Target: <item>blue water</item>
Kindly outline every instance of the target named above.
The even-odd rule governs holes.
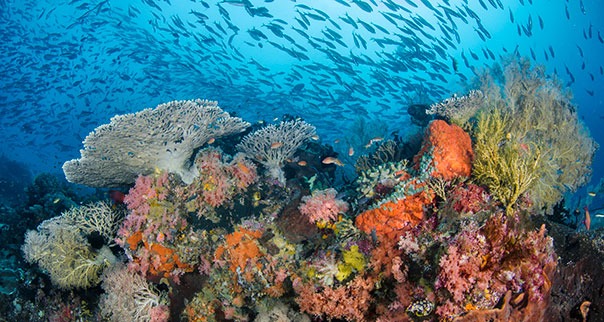
[[[407,106],[414,103],[431,104],[458,92],[466,91],[465,81],[473,77],[475,71],[500,61],[501,56],[515,55],[527,57],[537,64],[543,64],[574,92],[574,102],[596,141],[603,145],[604,31],[604,3],[596,0],[569,1],[517,0],[384,1],[380,0],[268,1],[196,1],[192,0],[88,1],[62,1],[0,0],[0,60],[1,154],[28,166],[34,174],[45,172],[61,173],[62,162],[78,157],[83,138],[96,127],[109,121],[112,116],[139,110],[172,100],[199,98],[217,100],[222,108],[251,122],[278,118],[287,113],[301,116],[316,127],[323,141],[344,152],[360,119],[372,125],[371,132],[388,137],[394,131],[404,136],[418,131],[407,112]],[[592,190],[604,175],[603,154],[598,150],[593,167]],[[603,202],[599,193],[588,201],[596,208]]]

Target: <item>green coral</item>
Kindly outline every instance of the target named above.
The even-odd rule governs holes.
[[[501,76],[491,71],[484,74],[480,80],[480,89],[485,95],[483,107],[479,111],[479,120],[474,128],[475,152],[476,156],[473,175],[478,182],[487,185],[495,196],[504,203],[509,214],[518,199],[524,194],[529,197],[535,209],[551,212],[552,208],[562,197],[565,192],[575,190],[587,182],[591,174],[591,165],[597,145],[577,116],[576,109],[571,102],[571,94],[565,91],[557,80],[546,76],[543,67],[531,67],[529,62],[525,60],[508,63]]]

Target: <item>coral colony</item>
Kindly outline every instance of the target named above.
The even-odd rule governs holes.
[[[410,154],[392,140],[372,139],[373,152],[358,158],[354,182],[335,187],[334,172],[343,164],[331,149],[317,142],[315,127],[295,117],[274,125],[248,123],[221,110],[214,101],[175,101],[133,114],[117,116],[85,138],[81,158],[64,163],[64,172],[70,181],[96,187],[130,186],[122,204],[94,203],[76,207],[39,225],[37,230],[28,232],[23,250],[26,260],[45,269],[53,284],[62,289],[85,289],[101,285],[103,292],[97,306],[98,317],[113,321],[161,321],[184,319],[190,321],[248,320],[271,321],[347,320],[352,321],[498,321],[544,321],[558,259],[544,225],[534,223],[533,217],[548,214],[565,192],[572,191],[587,181],[596,144],[585,131],[563,89],[540,69],[523,62],[510,62],[500,78],[485,72],[480,88],[431,106],[427,112],[435,117],[425,129],[422,143]],[[102,239],[102,245],[93,248],[89,238],[93,233]]]

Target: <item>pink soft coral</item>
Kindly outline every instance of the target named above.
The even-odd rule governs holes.
[[[317,316],[325,316],[329,319],[343,319],[355,321],[366,321],[365,316],[369,308],[372,301],[371,292],[374,287],[374,281],[369,277],[364,277],[359,275],[345,285],[340,286],[333,288],[328,286],[319,291],[312,283],[303,283],[298,280],[294,281],[294,288],[298,295],[296,301],[300,307],[301,311]]]
[[[299,207],[300,212],[307,217],[310,222],[313,223],[323,222],[325,223],[337,221],[339,214],[344,213],[348,210],[348,203],[342,200],[336,199],[337,191],[331,187],[330,189],[313,191],[312,195],[303,197],[302,202]]]

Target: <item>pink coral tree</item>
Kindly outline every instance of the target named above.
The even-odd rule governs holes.
[[[306,216],[311,223],[328,223],[337,222],[339,214],[344,213],[348,210],[348,203],[342,200],[336,198],[337,192],[334,188],[330,188],[323,190],[316,190],[312,192],[312,195],[303,197],[299,209],[302,214]]]

